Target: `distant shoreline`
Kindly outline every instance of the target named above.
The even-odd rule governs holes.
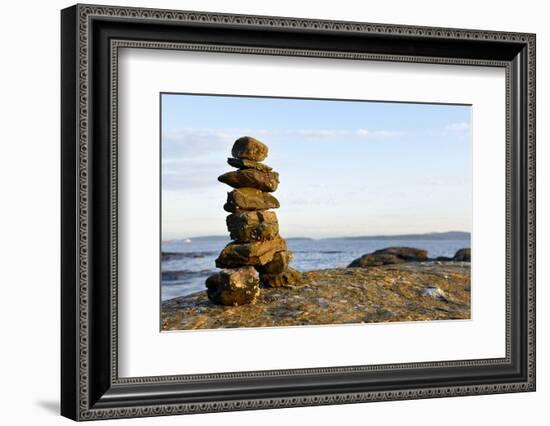
[[[405,240],[425,241],[446,240],[467,240],[471,239],[471,232],[455,231],[449,231],[447,232],[436,232],[417,234],[380,235],[349,236],[314,238],[310,237],[290,237],[285,240],[334,240],[338,239],[343,240]],[[230,240],[226,235],[214,235],[212,236],[207,236],[185,237],[162,240],[162,244],[167,243],[189,240],[192,242],[194,240],[202,241],[209,240],[220,240],[218,239]]]

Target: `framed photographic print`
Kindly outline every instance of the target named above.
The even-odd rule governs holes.
[[[535,391],[535,37],[531,34],[87,5],[78,5],[62,10],[62,361],[62,414],[75,420],[133,417],[529,391]]]

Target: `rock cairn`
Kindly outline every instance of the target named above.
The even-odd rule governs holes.
[[[251,137],[246,136],[238,139],[234,144],[232,150],[232,158],[228,158],[227,163],[238,170],[228,172],[218,177],[219,181],[235,188],[228,193],[227,201],[223,208],[230,213],[225,220],[232,240],[222,251],[216,261],[216,265],[221,271],[209,277],[206,281],[207,292],[209,299],[218,304],[236,306],[255,302],[260,292],[260,284],[264,287],[277,287],[295,283],[301,274],[288,266],[293,254],[288,251],[286,241],[280,237],[278,221],[275,212],[269,209],[279,208],[279,202],[271,193],[277,189],[279,182],[279,174],[261,162],[268,156],[268,146]]]

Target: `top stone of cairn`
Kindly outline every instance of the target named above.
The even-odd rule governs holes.
[[[232,153],[233,157],[259,162],[264,160],[268,154],[268,147],[264,144],[256,139],[248,136],[244,136],[236,140],[234,144],[232,149]]]

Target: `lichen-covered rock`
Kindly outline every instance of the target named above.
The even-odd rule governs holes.
[[[471,249],[469,248],[465,248],[458,250],[455,254],[453,258],[454,261],[459,261],[470,262],[471,260]]]
[[[240,169],[255,169],[261,171],[271,171],[272,169],[271,167],[262,163],[245,159],[237,158],[231,158],[231,157],[227,159],[227,163],[233,167]]]
[[[390,247],[385,249],[377,250],[372,253],[364,255],[350,263],[347,267],[361,267],[378,266],[392,264],[397,264],[405,262],[415,262],[428,260],[428,255],[427,251],[419,249],[406,247]]]
[[[237,306],[254,303],[260,292],[259,285],[259,279],[257,271],[252,267],[243,267],[236,269],[225,269],[211,276],[206,280],[207,294],[208,298],[214,303],[229,306]]]
[[[287,244],[282,238],[276,237],[275,239],[257,242],[245,243],[237,243],[233,242],[226,245],[215,262],[218,268],[233,268],[245,265],[257,266],[264,265],[272,260],[275,253],[287,249]]]
[[[262,171],[254,169],[242,169],[244,170],[230,171],[218,177],[219,181],[228,185],[234,188],[247,188],[245,187],[255,188],[261,191],[268,192],[273,192],[277,189],[279,182],[279,177],[278,173],[271,171]]]
[[[289,251],[281,251],[276,253],[275,253],[272,260],[266,264],[261,266],[257,266],[256,268],[260,274],[269,274],[274,275],[279,274],[285,271],[289,266],[289,264],[293,257],[292,253]]]
[[[242,211],[263,210],[267,210],[273,208],[279,208],[280,206],[279,202],[273,195],[266,193],[254,188],[238,188],[228,193],[227,201],[223,208],[227,211],[233,213]]]
[[[296,283],[300,280],[301,273],[289,267],[287,267],[284,271],[274,274],[260,274],[260,280],[261,284],[265,287],[273,288],[292,285]]]
[[[250,160],[258,162],[263,160],[267,157],[268,153],[268,147],[264,144],[258,140],[252,137],[248,136],[244,136],[236,140],[232,148],[232,155],[237,158]]]
[[[227,228],[230,233],[230,238],[237,242],[248,242],[270,240],[278,236],[279,228],[277,218],[275,212],[269,211],[246,211],[228,215],[226,219]]]
[[[469,262],[410,262],[373,268],[342,268],[303,272],[298,282],[292,285],[262,289],[254,304],[245,305],[229,309],[211,302],[204,291],[162,302],[161,315],[161,330],[179,330],[251,327],[276,327],[309,325],[392,322],[467,319],[471,318],[470,267]],[[440,289],[444,296],[439,295],[439,290],[432,294],[429,288]]]

